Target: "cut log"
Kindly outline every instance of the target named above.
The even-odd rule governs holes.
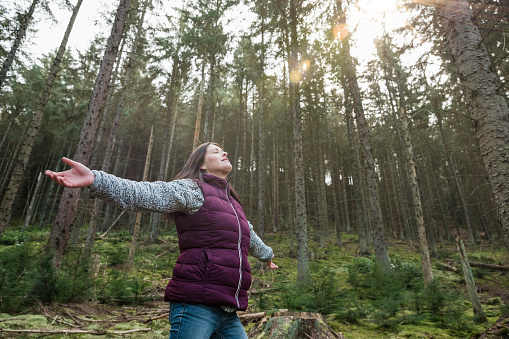
[[[248,334],[248,338],[259,339],[297,339],[301,338],[324,339],[345,339],[342,333],[335,333],[323,319],[322,315],[317,313],[299,312],[275,312],[272,316],[268,316],[263,319],[258,326]]]

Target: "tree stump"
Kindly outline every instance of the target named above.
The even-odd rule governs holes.
[[[316,313],[298,312],[277,312],[268,317],[263,318],[256,328],[249,332],[248,337],[254,339],[330,339],[347,339],[340,333],[335,333],[324,320],[321,314]]]

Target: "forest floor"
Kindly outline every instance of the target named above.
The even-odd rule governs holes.
[[[93,298],[87,291],[87,299],[75,302],[33,302],[17,312],[0,313],[0,338],[33,338],[38,337],[61,338],[73,335],[79,338],[113,337],[148,338],[167,338],[169,334],[168,304],[162,301],[164,289],[178,252],[175,234],[162,235],[160,244],[155,245],[141,244],[137,250],[134,267],[124,279],[136,282],[137,290],[129,295],[126,291],[133,291],[132,285],[128,288],[122,285],[120,279],[112,286],[112,270],[122,271],[124,267],[120,256],[125,255],[129,246],[129,236],[125,234],[113,234],[106,238],[97,240],[95,248],[98,263],[96,275],[106,277],[102,284],[98,282],[94,288]],[[493,325],[509,308],[509,271],[473,268],[477,288],[488,322],[481,324],[472,323],[473,313],[461,271],[452,272],[437,264],[442,263],[459,268],[454,243],[442,243],[439,249],[440,259],[433,259],[434,274],[448,291],[454,291],[457,298],[444,306],[453,310],[451,314],[440,309],[437,315],[423,307],[419,311],[411,307],[399,306],[393,314],[382,320],[376,315],[381,312],[369,295],[363,296],[363,289],[352,285],[348,277],[351,264],[359,259],[356,253],[358,248],[355,236],[344,235],[342,248],[331,244],[324,248],[310,244],[313,277],[316,281],[314,291],[328,288],[327,272],[332,272],[333,289],[347,293],[344,297],[351,297],[350,291],[356,291],[357,295],[353,303],[337,305],[338,310],[330,309],[322,316],[336,333],[342,333],[345,338],[475,338]],[[285,234],[266,234],[266,243],[273,247],[276,257],[273,261],[280,266],[277,271],[270,271],[252,259],[253,277],[249,310],[239,314],[248,332],[256,328],[263,319],[272,316],[283,309],[293,311],[307,311],[306,306],[296,309],[288,308],[282,294],[293,288],[296,278],[297,268],[296,257]],[[509,266],[509,257],[505,249],[482,243],[468,249],[470,261],[505,266]],[[389,255],[404,263],[419,263],[419,253],[402,242],[394,241],[388,246]],[[496,335],[488,338],[507,338],[509,333],[508,325],[501,325]],[[25,239],[43,245],[47,234],[38,233]],[[348,318],[342,312],[346,307],[355,316]],[[124,293],[115,294],[114,288],[125,288]],[[424,301],[402,301],[413,305]],[[106,291],[111,287],[108,298],[100,292]],[[0,245],[0,253],[10,246]],[[0,298],[10,298],[5,292]],[[409,298],[398,293],[397,298]],[[327,267],[326,272],[318,267]]]

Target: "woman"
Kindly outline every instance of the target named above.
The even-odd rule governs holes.
[[[89,187],[92,195],[105,200],[127,210],[141,210],[168,213],[174,218],[179,240],[180,255],[173,270],[173,276],[167,286],[164,299],[170,302],[170,339],[177,338],[248,338],[235,311],[247,309],[248,303],[247,292],[251,283],[250,268],[247,259],[248,253],[266,263],[269,268],[276,269],[271,248],[265,245],[253,230],[253,226],[247,221],[238,197],[226,178],[232,168],[226,154],[218,144],[210,142],[201,145],[193,152],[182,170],[172,182],[137,182],[119,178],[100,171],[93,171],[79,163],[63,157],[64,162],[74,168],[63,172],[45,171],[46,175],[56,182],[67,187]]]

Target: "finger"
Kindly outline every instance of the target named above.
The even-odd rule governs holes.
[[[56,173],[48,170],[46,172],[45,170],[45,175],[51,179],[52,180],[58,183],[58,181],[56,181]]]
[[[62,161],[68,165],[74,167],[75,167],[81,163],[79,163],[77,162],[65,157],[62,157]]]

